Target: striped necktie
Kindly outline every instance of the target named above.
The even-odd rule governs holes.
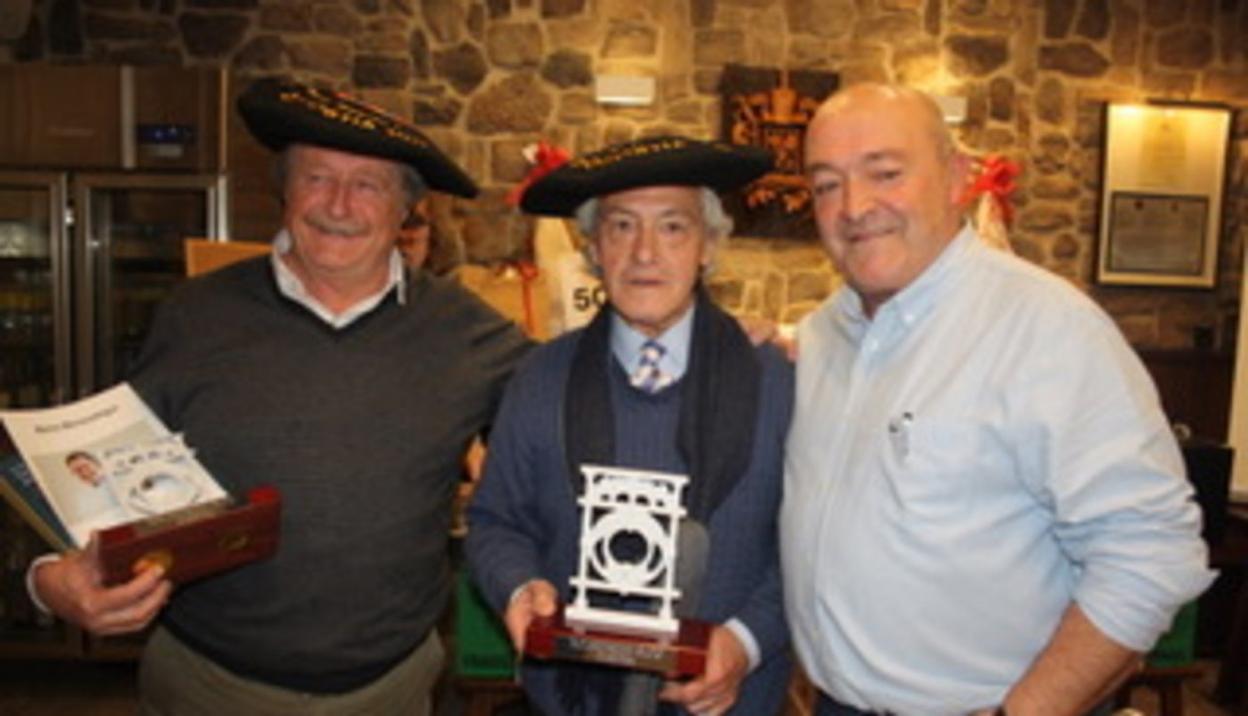
[[[655,393],[663,389],[672,382],[671,376],[660,369],[659,362],[666,351],[661,344],[653,340],[647,340],[641,348],[639,361],[636,370],[630,375],[630,383],[636,388],[648,393]]]

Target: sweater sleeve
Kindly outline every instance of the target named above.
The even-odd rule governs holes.
[[[125,377],[148,406],[167,425],[177,430],[178,421],[174,411],[173,388],[176,382],[179,351],[185,347],[186,341],[184,334],[180,295],[176,293],[171,299],[162,303],[158,308],[142,348],[130,374]]]
[[[535,468],[535,436],[531,416],[538,408],[532,379],[522,370],[506,389],[491,435],[483,475],[467,511],[469,527],[465,545],[469,568],[488,603],[500,613],[504,610],[512,593],[517,587],[540,574],[541,560],[538,544],[544,531],[539,518],[541,511],[534,498],[538,491],[537,482],[541,476]]]
[[[757,646],[759,663],[764,662],[786,651],[789,643],[789,634],[784,614],[781,581],[777,556],[769,568],[759,581],[749,600],[734,618],[749,631]]]
[[[783,486],[783,450],[792,410],[794,387],[793,366],[773,350],[764,361],[765,369],[756,449],[762,462],[762,491],[770,497],[759,502],[764,505],[779,504]],[[761,663],[788,650],[789,634],[783,606],[782,580],[780,575],[777,518],[776,511],[771,509],[769,514],[761,517],[769,522],[768,539],[760,547],[766,550],[765,561],[766,567],[761,575],[740,575],[755,585],[745,604],[734,616],[750,633],[757,645]]]
[[[495,417],[506,385],[513,372],[524,356],[530,352],[535,345],[520,329],[516,323],[498,313],[474,295],[469,295],[471,317],[469,321],[473,327],[469,336],[470,355],[479,365],[480,373],[492,388],[489,403],[490,415]],[[487,432],[493,420],[487,426]]]

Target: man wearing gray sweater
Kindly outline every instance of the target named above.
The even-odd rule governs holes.
[[[292,83],[260,81],[240,97],[239,112],[260,141],[280,152],[284,216],[272,256],[253,259],[188,282],[160,310],[132,384],[171,429],[183,432],[197,456],[227,490],[237,495],[258,484],[275,485],[283,496],[280,547],[276,557],[173,589],[156,566],[123,585],[103,588],[91,548],[32,568],[33,594],[61,617],[102,635],[135,631],[158,619],[139,672],[142,712],[150,714],[425,714],[443,658],[434,627],[448,593],[447,539],[451,498],[464,448],[493,415],[504,384],[529,344],[516,327],[457,285],[405,267],[393,243],[410,205],[428,188],[468,197],[477,193],[474,183],[412,126],[348,97]]]

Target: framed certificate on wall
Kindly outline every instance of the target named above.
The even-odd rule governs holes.
[[[1133,285],[1211,288],[1215,285],[1232,112],[1229,108],[1203,105],[1171,104],[1141,105],[1111,103],[1107,109],[1096,274],[1097,283],[1108,285]]]

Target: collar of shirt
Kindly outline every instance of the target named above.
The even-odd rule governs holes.
[[[695,308],[692,304],[682,317],[662,334],[654,339],[662,345],[665,351],[659,362],[660,369],[672,378],[673,382],[680,380],[684,375],[687,365]],[[631,373],[639,364],[642,346],[649,338],[626,323],[617,313],[613,312],[611,328],[611,350],[615,358],[626,371]]]
[[[949,244],[919,276],[878,308],[873,318],[866,317],[861,298],[857,292],[846,287],[839,296],[834,317],[839,326],[855,343],[859,343],[868,332],[875,334],[878,340],[885,340],[885,336],[899,337],[918,322],[934,308],[943,289],[948,283],[947,278],[956,272],[960,256],[973,249],[978,242],[973,228],[967,222]]]
[[[360,300],[339,314],[335,314],[309,293],[300,279],[290,268],[283,258],[292,248],[292,239],[287,229],[282,229],[274,239],[271,260],[275,279],[280,292],[288,298],[306,308],[323,321],[336,329],[342,329],[377,307],[391,290],[395,290],[398,302],[402,305],[405,301],[406,291],[406,281],[403,260],[397,249],[391,251],[388,281],[379,291]]]

